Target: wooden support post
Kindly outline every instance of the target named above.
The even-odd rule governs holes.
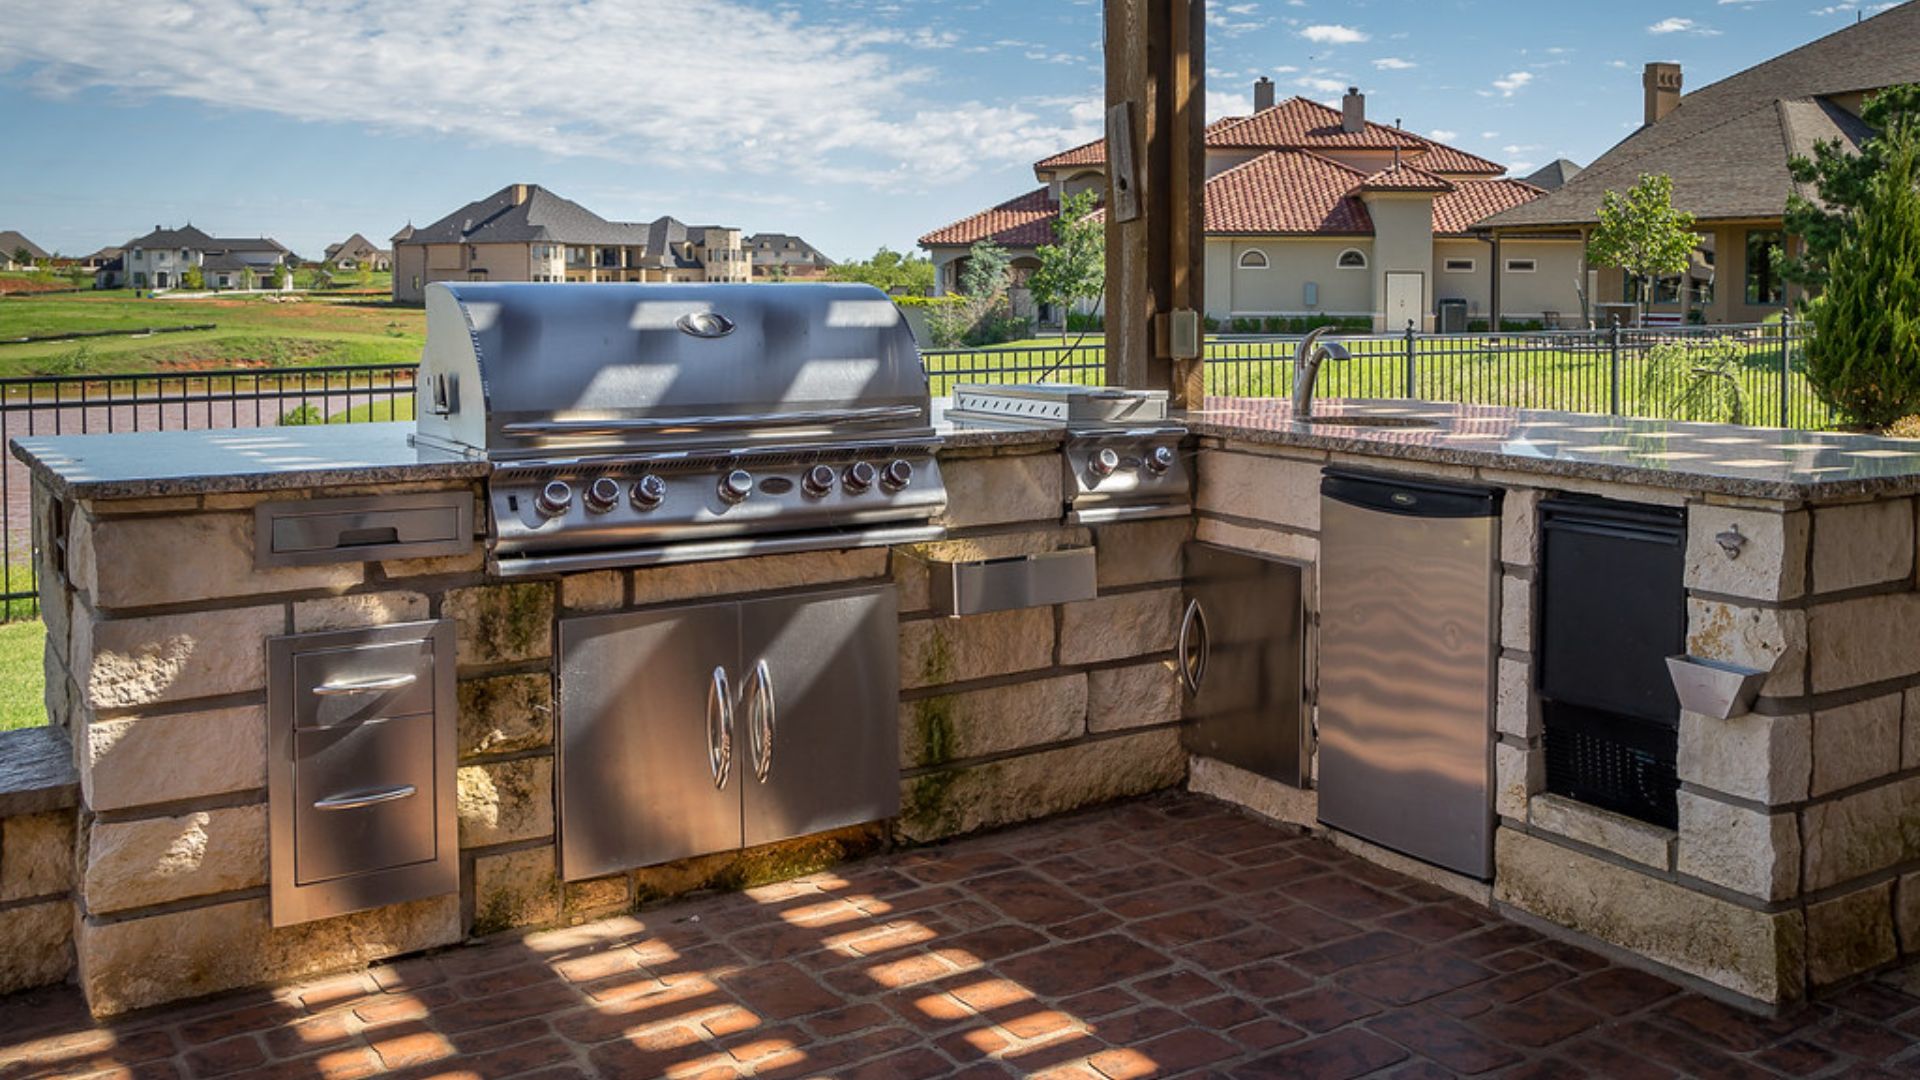
[[[1175,407],[1197,407],[1205,394],[1200,350],[1175,349],[1188,329],[1198,339],[1197,321],[1204,308],[1204,0],[1105,0],[1105,50],[1109,140],[1130,139],[1132,154],[1110,143],[1107,230],[1107,382],[1113,386],[1169,390]],[[1113,211],[1137,199],[1137,217]],[[1122,164],[1130,159],[1132,176],[1123,174]],[[1194,351],[1193,357],[1174,357],[1174,351]]]

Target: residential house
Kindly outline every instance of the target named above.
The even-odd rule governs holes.
[[[795,235],[775,233],[761,233],[746,237],[745,244],[752,262],[752,275],[757,280],[807,280],[823,278],[835,263],[807,241]]]
[[[1482,233],[1503,247],[1557,235],[1585,239],[1596,225],[1603,193],[1630,189],[1642,174],[1659,173],[1672,177],[1674,205],[1695,215],[1702,238],[1689,273],[1657,283],[1650,309],[1668,318],[1700,318],[1713,323],[1755,323],[1782,311],[1797,295],[1774,271],[1773,251],[1797,242],[1784,234],[1783,219],[1788,194],[1797,189],[1787,167],[1793,156],[1810,156],[1817,142],[1832,141],[1853,149],[1873,133],[1859,118],[1865,99],[1883,87],[1920,81],[1920,3],[1903,4],[1693,92],[1683,94],[1681,65],[1650,62],[1643,71],[1643,125],[1556,191],[1488,218]],[[1594,297],[1601,301],[1634,301],[1640,288],[1614,268],[1597,272]]]
[[[1526,182],[1545,191],[1558,190],[1582,171],[1582,167],[1565,158],[1560,158],[1537,169],[1524,178]]]
[[[20,270],[31,269],[38,263],[52,257],[48,252],[16,230],[0,230],[0,270]]]
[[[171,289],[184,286],[189,270],[198,269],[206,289],[271,289],[275,271],[285,269],[279,289],[292,288],[292,270],[297,260],[290,250],[270,238],[215,238],[189,224],[175,230],[157,226],[151,233],[123,244],[119,258],[104,263],[95,275],[95,288]]]
[[[1271,79],[1256,82],[1253,114],[1213,121],[1206,131],[1206,312],[1217,320],[1313,317],[1364,319],[1377,329],[1430,328],[1442,301],[1465,301],[1470,317],[1486,318],[1504,292],[1506,317],[1554,321],[1579,310],[1577,242],[1561,236],[1509,247],[1502,262],[1469,229],[1488,215],[1538,198],[1541,189],[1505,176],[1505,166],[1402,129],[1367,120],[1365,95],[1351,88],[1337,109],[1298,96],[1276,104]],[[1102,139],[1036,162],[1035,175],[1045,186],[921,237],[936,265],[939,292],[954,290],[969,246],[988,238],[1013,256],[1016,311],[1044,316],[1023,288],[1066,195],[1105,188],[1107,155]]]
[[[432,281],[637,282],[713,281],[744,282],[751,280],[752,266],[740,229],[720,226],[689,226],[669,216],[647,223],[613,222],[537,185],[516,182],[422,227],[407,226],[393,237],[394,266],[393,297],[398,302],[422,303],[425,284]]]
[[[103,247],[90,254],[82,257],[77,261],[80,269],[97,272],[121,257],[123,248],[115,247]]]
[[[363,268],[376,271],[392,270],[392,256],[390,251],[379,249],[363,235],[356,232],[344,241],[328,246],[325,250],[322,262],[327,265],[342,270],[357,270]]]

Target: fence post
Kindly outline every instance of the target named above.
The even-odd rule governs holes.
[[[1416,399],[1416,359],[1417,351],[1416,338],[1413,325],[1410,320],[1404,333],[1405,359],[1405,398]]]
[[[1791,412],[1789,403],[1791,362],[1790,358],[1792,317],[1790,312],[1783,311],[1780,327],[1781,343],[1781,355],[1779,377],[1779,425],[1782,429],[1791,427]]]
[[[1610,326],[1609,333],[1610,365],[1610,413],[1617,416],[1621,414],[1621,328],[1616,321]]]

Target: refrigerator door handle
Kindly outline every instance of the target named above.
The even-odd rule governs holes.
[[[706,719],[710,771],[716,789],[724,789],[730,774],[734,720],[734,706],[725,668],[717,665],[712,673],[707,702]]]
[[[1177,655],[1176,660],[1180,675],[1190,694],[1198,696],[1205,677],[1210,649],[1210,637],[1204,610],[1197,598],[1190,600],[1184,612],[1177,639]],[[1195,629],[1199,632],[1199,651],[1194,654],[1189,645]]]

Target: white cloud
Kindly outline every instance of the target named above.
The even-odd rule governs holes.
[[[1408,70],[1416,67],[1416,63],[1397,57],[1382,57],[1372,61],[1373,66],[1380,70]]]
[[[1234,36],[1267,26],[1272,21],[1267,18],[1256,18],[1260,10],[1259,3],[1246,2],[1223,3],[1216,0],[1208,0],[1206,7],[1206,22],[1210,28],[1221,32],[1227,36]]]
[[[1450,142],[1460,137],[1459,133],[1451,130],[1443,129],[1433,129],[1428,132],[1428,137],[1441,142]]]
[[[1350,84],[1336,79],[1314,76],[1303,76],[1294,80],[1294,85],[1328,95],[1339,95],[1344,94]]]
[[[1480,133],[1480,137],[1484,140],[1491,140],[1499,137],[1500,133],[1496,131],[1487,130]]]
[[[1509,172],[1524,175],[1532,172],[1539,167],[1538,163],[1530,161],[1516,161],[1508,163]]]
[[[1534,74],[1527,71],[1516,71],[1493,81],[1492,85],[1498,90],[1503,97],[1510,97],[1533,81]]]
[[[1319,44],[1349,44],[1362,43],[1370,40],[1370,35],[1358,29],[1338,24],[1317,24],[1304,27],[1298,32],[1300,37]]]
[[[1647,33],[1659,35],[1678,33],[1684,33],[1705,36],[1717,36],[1719,32],[1692,19],[1679,17],[1668,17],[1647,27]]]
[[[305,120],[358,123],[389,132],[436,134],[471,143],[530,147],[556,154],[747,172],[808,182],[855,182],[909,188],[1037,158],[1096,135],[1099,127],[1079,113],[1016,99],[956,100],[926,87],[934,75],[915,54],[957,48],[961,40],[950,31],[831,21],[814,14],[766,9],[743,0],[692,0],[638,4],[620,0],[473,0],[375,5],[346,0],[261,5],[250,0],[101,0],[84,4],[0,0],[0,70],[27,67],[39,92],[66,96],[90,90],[186,99],[224,108],[269,111]],[[756,55],[781,57],[779,77],[708,80],[700,70],[715,41],[751,41]],[[648,76],[635,64],[644,57],[682,59]]]

